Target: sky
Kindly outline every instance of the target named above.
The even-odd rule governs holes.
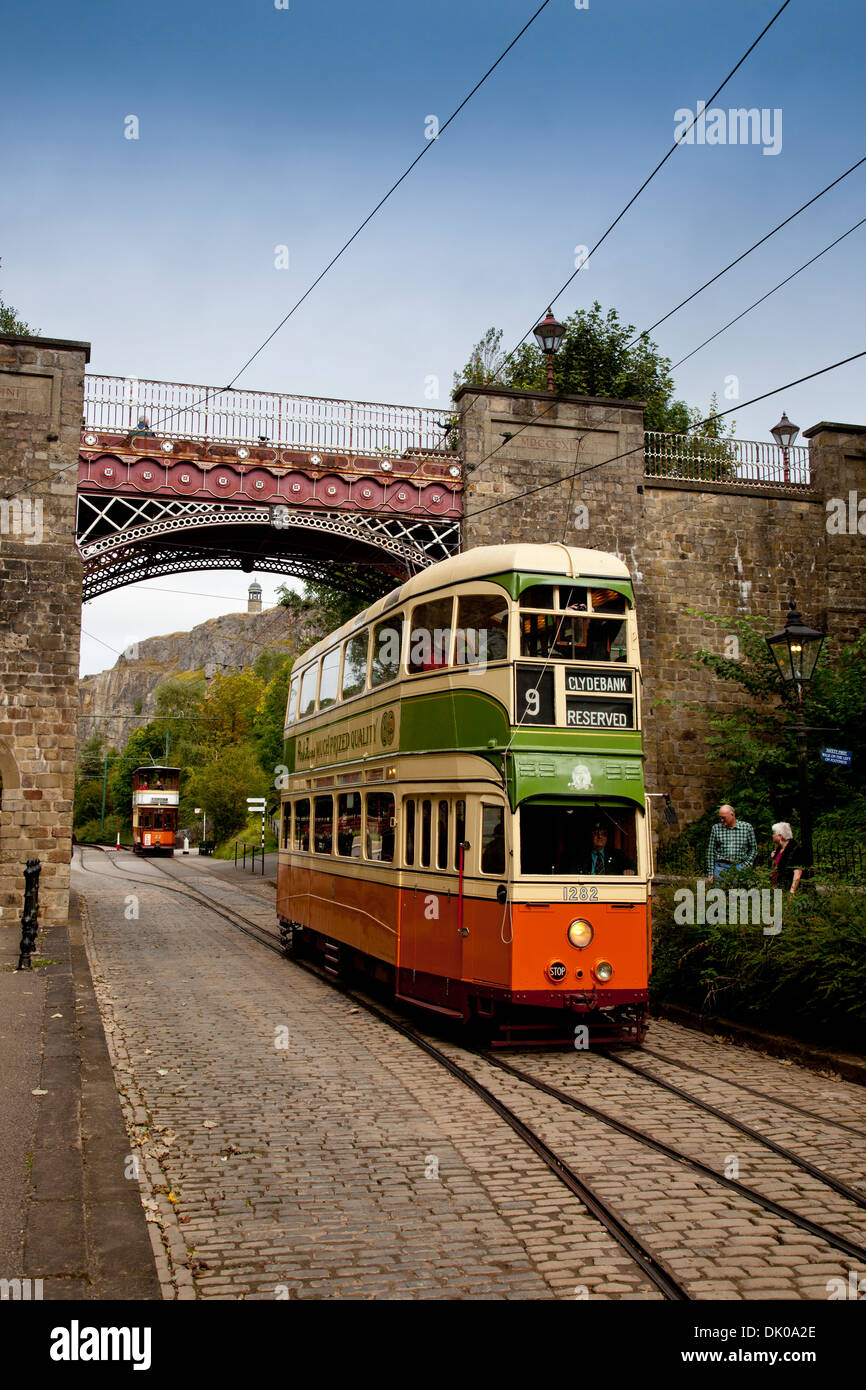
[[[442,124],[531,16],[541,0],[371,0],[367,3],[264,0],[150,0],[146,8],[104,0],[9,7],[3,20],[7,78],[0,147],[0,296],[42,335],[91,342],[90,372],[206,384],[230,381],[422,147],[426,156],[240,380],[248,389],[424,405],[431,375],[445,409],[455,372],[490,325],[502,328],[507,349],[521,340],[574,270],[576,247],[592,246],[672,145],[680,113],[708,99],[779,7],[781,0],[654,0],[552,0],[439,140],[425,140],[432,116]],[[711,107],[766,111],[762,143],[682,143],[553,307],[560,318],[597,300],[640,330],[651,324],[863,155],[862,66],[866,12],[859,0],[793,0]],[[866,348],[864,226],[674,372],[678,396],[706,411],[714,391],[724,409]],[[673,363],[866,215],[865,164],[721,280],[652,332]],[[215,571],[150,581],[92,600],[83,611],[82,672],[104,669],[131,642],[245,608],[247,576]],[[738,438],[766,440],[782,409],[803,429],[821,421],[865,422],[864,359],[734,413]],[[259,573],[267,606],[281,577]]]

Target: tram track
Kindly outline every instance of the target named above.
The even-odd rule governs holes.
[[[723,1077],[698,1066],[664,1054],[643,1045],[636,1056],[649,1056],[670,1065],[692,1072],[780,1107],[830,1127],[841,1130],[859,1138],[866,1139],[866,1131],[808,1109],[786,1099],[769,1095],[738,1080]],[[683,1093],[690,1099],[696,1099],[689,1093]],[[610,1053],[606,1053],[613,1060],[619,1060]]]
[[[503,1120],[606,1230],[665,1298],[671,1301],[689,1301],[691,1297],[669,1269],[650,1252],[630,1229],[566,1162],[562,1159],[503,1101],[433,1043],[364,996],[336,982],[323,971],[306,961],[294,960],[294,964],[321,981],[327,983],[417,1046],[469,1089]],[[267,939],[270,934],[233,909],[227,910],[200,890],[176,887],[169,890],[203,906],[259,943],[283,957],[284,953],[277,938]],[[177,883],[177,877],[157,861],[149,861],[166,877]],[[154,885],[152,877],[137,880]],[[99,870],[84,869],[99,874]],[[99,875],[111,878],[115,875]]]
[[[330,986],[417,1046],[486,1103],[526,1144],[608,1232],[667,1300],[690,1301],[690,1293],[602,1198],[502,1098],[428,1038],[368,998],[309,961],[295,959],[291,962]],[[644,1146],[722,1186],[774,1216],[825,1242],[850,1258],[866,1263],[866,1247],[737,1181],[645,1132],[483,1049],[469,1048],[459,1045],[467,1055]],[[769,1149],[854,1205],[866,1209],[866,1196],[719,1109],[672,1084],[658,1079],[632,1063],[605,1053],[605,1058],[703,1110]],[[147,862],[177,886],[163,888],[199,904],[261,945],[285,958],[279,938],[235,909],[218,902],[202,890],[180,885],[177,876],[155,860]],[[157,881],[147,876],[137,881],[154,885]]]

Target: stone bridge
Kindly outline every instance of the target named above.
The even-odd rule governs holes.
[[[809,446],[782,452],[772,444],[740,442],[720,452],[718,441],[645,434],[641,403],[482,387],[462,388],[443,412],[84,375],[88,344],[0,335],[0,739],[0,905],[8,922],[20,909],[24,860],[35,853],[43,859],[42,921],[62,920],[67,904],[81,600],[153,575],[226,566],[345,581],[362,599],[462,547],[516,540],[564,542],[618,553],[628,564],[636,585],[643,661],[649,790],[671,792],[683,821],[704,811],[720,781],[704,743],[708,725],[694,705],[731,696],[679,658],[700,647],[721,651],[726,632],[701,614],[726,620],[757,614],[779,628],[793,592],[807,621],[845,643],[863,631],[865,542],[859,531],[859,498],[866,495],[866,426],[822,422],[803,432]],[[828,525],[844,503],[854,525]]]

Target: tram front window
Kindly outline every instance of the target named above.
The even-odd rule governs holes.
[[[594,662],[620,662],[626,660],[626,624],[621,618],[592,618],[561,614],[526,613],[521,615],[521,655],[536,658]]]
[[[635,876],[637,864],[636,839],[636,811],[630,808],[597,806],[580,803],[534,804],[530,802],[520,806],[521,873],[525,875]]]

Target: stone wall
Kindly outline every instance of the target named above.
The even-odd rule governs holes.
[[[84,366],[89,359],[89,344],[0,334],[0,773],[3,789],[0,807],[0,906],[3,925],[18,927],[23,895],[23,871],[26,858],[38,856],[43,866],[40,887],[40,923],[59,923],[67,918],[81,605],[81,563],[74,541],[78,454],[83,401]]]
[[[723,654],[726,630],[698,615],[705,611],[729,621],[751,615],[764,617],[779,631],[790,596],[795,594],[808,624],[827,628],[832,638],[848,642],[862,630],[866,608],[866,540],[858,534],[828,534],[827,503],[866,486],[866,427],[824,423],[808,431],[813,479],[811,493],[796,495],[773,489],[645,478],[641,404],[570,396],[554,401],[544,393],[472,387],[457,392],[466,475],[464,547],[513,541],[557,541],[616,553],[627,563],[635,584],[643,667],[648,790],[671,792],[682,824],[699,816],[717,796],[720,779],[707,747],[708,723],[690,705],[714,702],[719,708],[739,697],[736,690],[679,659],[701,647]],[[574,469],[589,469],[571,482]],[[602,468],[592,466],[622,455]]]

